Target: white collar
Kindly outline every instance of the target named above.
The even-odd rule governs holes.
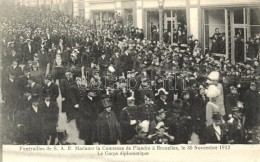
[[[50,83],[47,83],[48,87],[50,86],[52,82],[48,82]]]
[[[216,126],[214,122],[213,124],[213,128],[214,128],[217,139],[220,141],[221,137],[221,132],[222,134],[220,126]]]
[[[46,101],[45,99],[44,103],[45,102],[48,107],[49,107],[50,103],[50,101]]]
[[[93,98],[93,97],[88,96],[88,97],[92,102]]]
[[[38,111],[38,107],[35,107],[33,104],[32,107],[37,114]]]

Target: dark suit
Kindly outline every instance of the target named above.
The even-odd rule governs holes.
[[[133,106],[129,107],[125,107],[122,111],[120,117],[121,128],[122,134],[122,143],[125,144],[127,140],[129,140],[133,138],[136,132],[135,129],[135,125],[130,125],[130,121],[133,120],[137,120],[138,112],[137,106]]]
[[[120,139],[121,134],[120,130],[120,126],[118,121],[114,112],[110,112],[104,111],[98,115],[97,122],[97,134],[98,142],[104,144],[116,144],[118,139]]]
[[[86,96],[84,100],[81,103],[80,108],[79,127],[79,138],[83,140],[85,140],[85,144],[90,145],[92,145],[94,141],[95,143],[96,134],[96,130],[97,112],[97,102],[95,98],[92,99],[94,100],[91,100]]]
[[[100,73],[101,75],[105,75],[106,73],[106,71],[109,65],[109,58],[106,57],[106,55],[103,59],[101,56],[98,60],[98,62],[100,69]]]
[[[213,125],[211,125],[207,127],[204,131],[204,138],[202,142],[202,143],[209,144],[228,144],[227,130],[222,126],[220,126],[221,130],[220,140],[217,139],[216,132],[214,128],[213,129]]]
[[[49,94],[51,99],[51,100],[56,102],[57,97],[59,96],[59,92],[58,87],[56,84],[52,83],[51,82],[50,86],[49,86],[45,84],[44,83],[43,91],[43,95],[44,97],[48,95],[46,94]]]
[[[42,86],[37,83],[36,83],[32,86],[31,87],[31,94],[38,94],[41,99],[43,95],[43,90]]]
[[[238,99],[239,101],[239,96],[237,95],[231,94],[231,93],[227,95],[225,99],[225,111],[227,115],[232,114],[232,108],[236,107],[237,105]]]
[[[62,101],[62,112],[66,112],[67,117],[69,120],[72,119],[74,114],[73,113],[75,100],[74,102],[74,95],[72,91],[72,88],[74,85],[73,79],[67,80],[69,79],[65,78],[61,80],[60,85],[60,89],[62,97],[62,98],[66,98],[64,99],[66,100]]]
[[[126,76],[127,72],[128,71],[132,71],[133,67],[133,62],[132,55],[131,54],[125,55],[127,54],[123,54],[121,57],[121,62],[124,66],[123,69],[126,77],[127,75]]]
[[[31,107],[25,112],[24,119],[22,123],[23,124],[24,124],[26,132],[26,135],[28,139],[29,144],[36,145],[41,145],[46,144],[45,136],[44,131],[44,112],[42,107],[38,106],[38,110],[36,114],[35,110]]]
[[[41,105],[43,109],[45,118],[44,119],[44,126],[45,134],[48,141],[49,137],[50,136],[51,136],[51,140],[50,144],[53,145],[54,145],[56,136],[56,128],[58,120],[59,107],[58,107],[57,103],[51,101],[48,107],[46,103],[44,100],[41,104]]]
[[[25,43],[23,47],[23,52],[22,50],[23,58],[27,60],[28,60],[32,59],[31,60],[33,59],[33,55],[35,51],[34,47],[32,43],[31,42],[29,46],[29,43]],[[31,48],[29,48],[30,45]]]

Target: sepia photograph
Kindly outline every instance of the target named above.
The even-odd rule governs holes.
[[[3,162],[30,161],[87,161],[169,161],[173,162],[196,161],[216,161],[213,157],[220,157],[219,161],[237,161],[260,162],[260,73],[260,0],[0,0],[0,75],[0,113],[1,157]],[[195,159],[202,153],[201,159]]]

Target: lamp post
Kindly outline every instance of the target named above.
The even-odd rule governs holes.
[[[164,0],[158,0],[159,10],[159,40],[162,41],[163,40],[162,35],[163,37],[163,12]]]

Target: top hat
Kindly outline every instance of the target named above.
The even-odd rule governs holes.
[[[101,102],[104,108],[108,108],[112,106],[112,105],[109,98],[105,98],[101,100]]]
[[[221,116],[219,112],[214,113],[212,115],[212,119],[216,121],[220,121],[221,120]]]

